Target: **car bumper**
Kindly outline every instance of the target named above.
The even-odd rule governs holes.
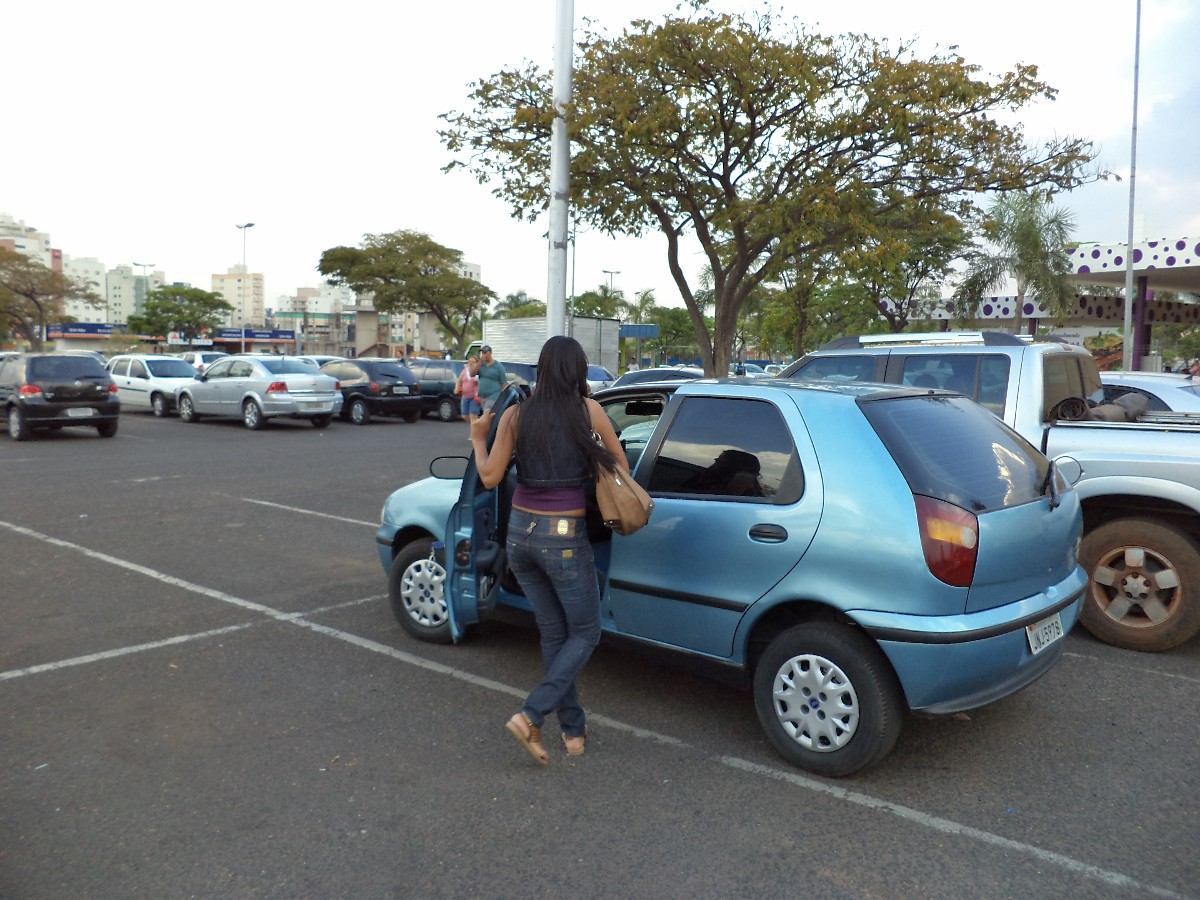
[[[338,395],[332,397],[326,395],[310,398],[266,399],[262,405],[264,415],[268,417],[287,416],[298,416],[305,417],[335,414],[340,411],[342,404],[342,397]]]
[[[372,413],[380,415],[402,415],[408,413],[419,412],[423,410],[424,404],[421,395],[406,395],[402,396],[372,397],[367,399],[368,407]]]
[[[30,427],[40,428],[52,425],[93,425],[117,419],[121,408],[119,401],[97,403],[82,402],[67,404],[30,403],[21,405],[21,410]]]
[[[397,530],[395,526],[388,523],[382,523],[378,529],[376,535],[376,548],[381,565],[384,571],[385,575],[390,573],[393,556],[393,543]]]
[[[1078,566],[1070,576],[1043,593],[988,610],[955,616],[926,617],[858,610],[848,612],[878,644],[893,665],[911,710],[943,715],[982,706],[1021,690],[1049,670],[1061,655],[1065,637],[1077,620],[1086,585],[1086,574]],[[1056,614],[1060,615],[1063,637],[1035,655],[1031,650],[1025,627]]]

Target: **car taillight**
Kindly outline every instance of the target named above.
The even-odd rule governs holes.
[[[339,380],[335,380],[334,386],[333,389],[335,392],[340,390],[341,389]]]
[[[413,394],[421,394],[421,387],[419,383],[415,383],[410,386],[411,392]]]
[[[373,381],[369,383],[369,389],[370,393],[375,394],[380,394],[380,386],[378,382]]]
[[[967,510],[947,502],[920,495],[914,495],[923,550],[929,570],[938,579],[953,586],[970,587],[976,563],[979,530],[977,517]]]
[[[22,396],[29,397],[40,397],[43,393],[42,388],[36,384],[25,384],[20,386],[18,393]]]
[[[286,383],[282,381],[276,381],[269,384],[266,391],[268,394],[281,393],[288,393],[288,387]]]
[[[115,382],[111,382],[108,387],[108,393],[113,394],[118,393],[118,388]]]

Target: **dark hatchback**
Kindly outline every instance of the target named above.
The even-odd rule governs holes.
[[[12,441],[28,440],[34,430],[57,429],[67,426],[86,426],[96,428],[101,437],[112,437],[117,433],[120,408],[116,385],[100,361],[91,355],[60,353],[25,353],[0,360],[0,404]]]
[[[420,383],[422,395],[423,409],[425,413],[434,413],[442,421],[453,421],[459,418],[460,408],[460,398],[454,393],[458,377],[466,362],[459,360],[447,360],[413,357],[406,360],[405,364]]]
[[[343,399],[340,417],[357,425],[367,425],[373,415],[398,416],[411,423],[418,419],[422,410],[421,386],[411,372],[400,361],[378,358],[360,358],[329,361],[319,371],[338,380]]]

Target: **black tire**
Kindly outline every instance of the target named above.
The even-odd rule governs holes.
[[[1133,517],[1111,520],[1084,535],[1079,560],[1089,577],[1079,620],[1095,638],[1118,647],[1154,653],[1177,647],[1200,632],[1200,545],[1184,531],[1164,522],[1148,518]]]
[[[356,425],[368,425],[371,419],[371,413],[368,404],[361,398],[356,398],[350,403],[349,418],[352,423]]]
[[[394,616],[407,633],[422,641],[443,644],[452,642],[445,598],[445,570],[441,563],[430,558],[434,540],[426,536],[413,541],[404,546],[394,559],[389,575],[389,598]]]
[[[405,422],[411,424],[415,423],[421,418],[421,411],[405,412],[402,417]]]
[[[328,427],[332,420],[332,414],[326,414],[313,417],[310,420],[313,426],[318,429],[324,429]]]
[[[879,762],[892,750],[901,732],[905,707],[897,680],[886,658],[872,641],[848,626],[829,622],[816,622],[797,625],[775,636],[758,662],[753,679],[754,702],[760,723],[774,748],[788,763],[827,777],[846,777]],[[791,689],[776,696],[776,683],[791,684]],[[834,704],[840,704],[839,715],[829,715]],[[784,720],[792,720],[794,733],[784,724]]]
[[[101,423],[96,426],[98,433],[101,438],[111,438],[115,436],[118,430],[119,420],[114,419],[109,421]]]
[[[178,411],[180,419],[186,423],[192,423],[198,421],[200,417],[195,411],[193,401],[190,395],[185,394],[179,397],[178,406]]]
[[[16,405],[9,408],[7,416],[8,433],[11,440],[16,441],[27,441],[31,436],[32,430],[27,423],[21,410]]]
[[[267,419],[257,401],[250,399],[246,399],[243,404],[242,411],[242,418],[244,426],[248,429],[253,430],[262,430],[267,425]]]
[[[167,401],[163,394],[156,392],[150,398],[152,412],[155,417],[163,418],[167,416],[169,408]]]
[[[458,405],[453,397],[447,396],[442,396],[439,399],[436,411],[438,417],[441,421],[446,422],[455,421],[458,417]]]

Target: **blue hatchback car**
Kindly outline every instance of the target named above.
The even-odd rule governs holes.
[[[656,500],[650,523],[630,536],[613,535],[601,526],[593,534],[605,632],[738,667],[749,676],[758,717],[773,746],[789,762],[825,776],[845,776],[880,761],[896,744],[906,710],[951,714],[1001,699],[1042,676],[1061,655],[1063,637],[1076,621],[1086,579],[1076,560],[1082,526],[1080,503],[1067,481],[1037,449],[972,400],[947,392],[858,383],[842,385],[755,378],[632,385],[600,392],[597,397],[612,421],[637,479]],[[424,641],[455,642],[498,605],[531,609],[505,565],[505,532],[515,472],[493,490],[483,489],[469,460],[441,458],[430,469],[457,477],[428,478],[394,491],[384,506],[377,542],[394,612],[405,630]],[[505,391],[499,405],[521,401],[516,391]]]

